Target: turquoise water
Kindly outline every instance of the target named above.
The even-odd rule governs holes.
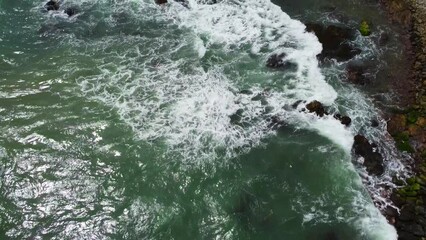
[[[320,68],[315,57],[322,49],[314,35],[305,32],[303,24],[291,18],[279,7],[266,0],[226,1],[211,5],[190,1],[189,9],[175,2],[160,7],[150,1],[63,1],[63,6],[77,6],[80,12],[71,18],[60,12],[44,12],[42,1],[4,1],[0,2],[0,131],[1,188],[0,201],[0,239],[316,239],[396,239],[395,231],[376,208],[359,175],[363,170],[352,163],[351,148],[353,136],[360,131],[377,138],[385,136],[383,129],[373,129],[368,125],[371,118],[378,115],[370,100],[358,90],[341,82],[338,67]],[[331,106],[331,110],[351,115],[354,123],[347,129],[331,116],[321,118],[301,111],[303,104],[294,110],[290,105],[299,100],[310,101],[315,99]],[[298,67],[284,72],[265,68],[265,62],[270,54],[287,52],[287,59]],[[401,169],[394,159],[387,168],[387,174]],[[273,125],[272,118],[279,118],[284,124],[277,130]],[[376,181],[385,181],[387,177],[369,178],[372,190]]]

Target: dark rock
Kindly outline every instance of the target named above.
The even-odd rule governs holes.
[[[158,4],[163,4],[167,3],[167,0],[155,0],[155,3]]]
[[[286,70],[293,69],[297,68],[297,64],[289,61],[285,60],[286,54],[284,53],[280,53],[282,54],[274,54],[269,57],[266,64],[267,67],[272,68]]]
[[[415,236],[411,233],[404,231],[398,231],[398,240],[419,240],[419,238]]]
[[[355,40],[356,36],[356,30],[348,28],[331,25],[326,27],[322,25],[314,23],[306,23],[306,30],[310,32],[314,32],[318,39],[323,45],[323,50],[319,56],[320,59],[329,58],[334,58],[339,61],[346,61],[352,58],[361,52],[361,50],[352,46],[349,42]]]
[[[403,221],[410,221],[415,220],[415,211],[413,206],[411,205],[404,205],[401,210],[399,215],[398,220]]]
[[[253,101],[259,101],[263,98],[262,94],[258,94],[252,98],[250,99]]]
[[[76,14],[77,12],[78,11],[74,8],[70,7],[67,8],[63,11],[70,17]]]
[[[297,101],[291,105],[293,109],[296,109],[300,104],[301,102],[302,104],[303,100],[299,100]]]
[[[375,152],[373,147],[365,137],[361,135],[356,135],[354,138],[354,142],[353,147],[355,154],[356,154],[363,157],[364,161],[363,165],[365,166],[368,173],[374,175],[379,175],[383,174],[384,170],[383,163],[383,159],[380,153],[376,152]]]
[[[407,229],[408,231],[417,236],[424,236],[425,234],[424,229],[423,231],[423,227],[418,224],[410,224]]]
[[[378,127],[379,126],[379,122],[377,120],[373,119],[372,121],[371,119],[371,126],[374,127]]]
[[[351,83],[359,85],[363,85],[367,84],[371,81],[368,76],[366,66],[361,63],[355,62],[354,62],[347,65],[346,70],[347,80]]]
[[[351,118],[347,116],[343,116],[340,120],[343,125],[349,126],[351,123]]]
[[[45,7],[47,11],[49,11],[58,10],[60,6],[58,1],[56,0],[51,0],[45,4]]]
[[[306,107],[308,110],[308,111],[312,113],[313,112],[317,114],[318,116],[322,117],[326,114],[327,114],[323,105],[318,101],[314,100],[306,105]]]
[[[397,209],[394,208],[390,206],[387,206],[385,210],[385,215],[387,216],[396,217],[398,216],[398,212]]]
[[[390,38],[388,33],[382,32],[384,33],[381,33],[378,39],[378,45],[380,46],[384,46],[389,42]]]
[[[390,134],[393,135],[397,134],[405,130],[406,126],[406,116],[402,114],[399,114],[392,116],[391,119],[390,119],[387,124],[387,129]]]
[[[390,197],[390,198],[395,205],[396,206],[400,208],[401,207],[407,202],[400,196],[395,192],[393,192]]]
[[[351,118],[347,116],[343,116],[339,114],[335,114],[334,117],[336,119],[340,121],[343,125],[348,126],[351,124]]]

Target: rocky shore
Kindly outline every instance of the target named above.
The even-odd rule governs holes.
[[[426,239],[426,130],[426,36],[426,0],[380,0],[380,3],[386,8],[392,21],[401,25],[406,29],[409,40],[407,47],[409,61],[412,67],[412,71],[405,79],[401,79],[395,85],[395,89],[400,97],[399,104],[400,108],[389,115],[388,132],[392,135],[399,150],[409,152],[415,160],[412,167],[414,170],[414,176],[406,181],[401,181],[395,178],[395,183],[400,187],[392,194],[391,199],[400,210],[399,213],[391,211],[387,213],[391,223],[393,223],[398,231],[399,239],[404,240],[409,240]]]

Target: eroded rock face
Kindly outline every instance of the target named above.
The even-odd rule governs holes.
[[[356,35],[356,30],[348,28],[335,26],[332,25],[327,27],[319,24],[313,23],[306,23],[306,30],[310,32],[314,32],[323,46],[323,50],[319,56],[317,56],[321,59],[328,58],[333,58],[339,61],[346,61],[352,58],[361,52],[361,50],[352,46],[349,42],[355,39]]]
[[[364,136],[360,135],[355,135],[354,140],[353,149],[356,155],[362,156],[364,158],[364,162],[363,164],[366,168],[367,172],[371,175],[379,175],[383,174],[384,170],[383,163],[383,159],[380,153],[376,151],[374,145],[369,143],[369,142]]]

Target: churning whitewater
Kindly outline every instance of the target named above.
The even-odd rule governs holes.
[[[127,13],[132,19],[145,25],[140,33],[135,31],[133,36],[109,36],[82,43],[94,52],[86,52],[86,57],[100,51],[104,53],[103,58],[98,59],[96,74],[76,79],[86,95],[113,107],[134,132],[139,139],[154,143],[163,142],[166,146],[168,154],[180,154],[180,160],[193,164],[202,164],[206,161],[216,161],[235,157],[261,144],[263,139],[275,133],[270,122],[271,117],[276,117],[295,128],[311,129],[328,138],[343,149],[349,162],[353,133],[331,116],[322,118],[302,112],[303,103],[293,110],[290,106],[298,101],[308,102],[315,100],[336,107],[337,93],[325,80],[319,68],[316,56],[323,49],[314,34],[305,31],[305,27],[301,22],[292,19],[269,1],[224,1],[210,5],[191,0],[187,6],[172,1],[164,6],[156,6],[149,0],[138,3],[135,10]],[[360,230],[371,239],[396,239],[395,231],[368,200],[359,193],[353,204],[358,207],[364,206],[367,216],[358,222]],[[285,53],[285,60],[296,64],[296,70],[284,72],[267,69],[264,64],[270,55]],[[233,124],[229,117],[239,112],[242,124]],[[106,24],[117,27],[119,19],[112,18]],[[119,45],[126,45],[118,51],[108,50]],[[75,58],[85,58],[77,51]],[[254,101],[255,96],[262,96],[261,101]]]
[[[25,79],[32,76],[39,81],[13,93],[2,92],[0,98],[13,102],[7,106],[0,105],[0,113],[10,111],[14,117],[26,119],[13,127],[0,125],[8,141],[0,139],[0,159],[11,159],[0,172],[6,176],[1,186],[11,186],[0,205],[0,211],[11,205],[23,210],[21,215],[7,218],[14,221],[4,235],[12,238],[95,239],[289,239],[327,239],[319,236],[339,236],[343,239],[368,240],[387,240],[398,239],[395,230],[380,213],[368,194],[377,195],[375,201],[387,206],[386,199],[380,199],[380,186],[388,181],[388,173],[380,177],[368,177],[367,192],[358,173],[363,171],[352,164],[351,151],[354,135],[366,128],[373,139],[384,137],[380,129],[369,129],[364,122],[378,114],[369,100],[355,88],[338,86],[324,75],[316,57],[323,49],[315,35],[306,31],[304,24],[292,18],[268,0],[223,0],[213,4],[209,1],[189,0],[187,4],[173,1],[158,6],[154,0],[65,0],[60,3],[80,10],[70,18],[62,11],[40,11],[45,2],[31,2],[27,13],[31,23],[37,25],[37,33],[27,26],[20,33],[35,36],[28,44],[12,50],[8,65],[13,70],[10,79]],[[331,113],[344,112],[353,118],[351,127],[344,126],[330,114],[323,117],[305,111],[305,104],[317,100],[329,107]],[[21,96],[38,96],[44,94],[56,99],[27,109]],[[393,149],[382,146],[385,150],[386,173],[405,171],[400,164],[392,161]],[[31,44],[36,46],[34,64],[27,69],[19,66],[19,56],[25,57]],[[273,55],[282,57],[291,67],[284,70],[267,68],[267,61]],[[19,15],[14,19],[0,8],[0,17],[18,22],[24,19]],[[18,143],[16,149],[7,151],[9,138]],[[17,14],[25,11],[11,5]],[[7,85],[11,89],[17,86],[14,82]],[[43,119],[54,115],[55,121]]]

